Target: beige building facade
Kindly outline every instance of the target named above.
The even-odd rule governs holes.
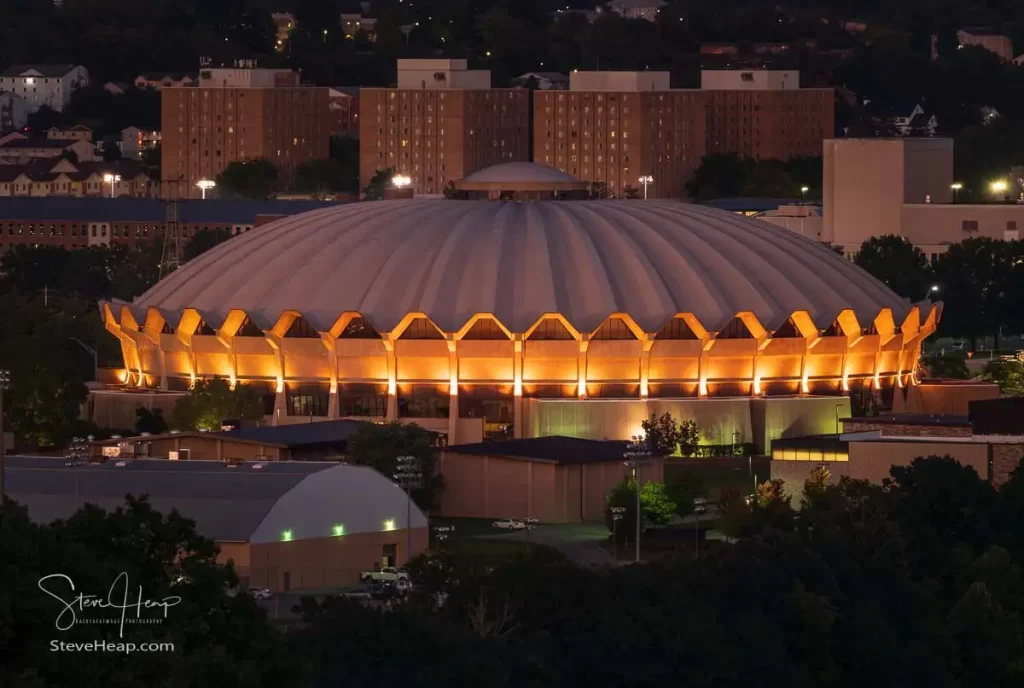
[[[953,140],[943,138],[897,138],[892,139],[833,139],[825,142],[823,164],[823,216],[821,240],[842,247],[847,255],[854,255],[868,238],[885,235],[902,236],[919,248],[934,262],[950,245],[971,237],[985,237],[1002,241],[1020,240],[1020,229],[1024,229],[1024,203],[963,204],[954,202]]]

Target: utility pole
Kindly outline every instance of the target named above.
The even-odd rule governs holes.
[[[640,563],[640,540],[642,515],[641,506],[641,493],[640,474],[639,470],[641,466],[649,464],[652,453],[647,447],[645,439],[635,438],[628,445],[627,450],[624,454],[624,464],[633,469],[633,473],[636,491],[636,523],[635,546],[635,562]]]
[[[396,471],[393,476],[394,480],[407,494],[407,516],[406,525],[407,537],[406,566],[412,557],[411,494],[412,489],[422,487],[423,479],[419,458],[413,456],[398,456],[396,460]]]

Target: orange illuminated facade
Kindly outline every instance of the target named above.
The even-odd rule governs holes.
[[[903,387],[914,384],[922,340],[935,330],[940,306],[922,312],[916,305],[899,324],[887,308],[872,322],[860,323],[851,310],[842,312],[834,323],[814,323],[805,312],[796,312],[775,332],[767,331],[752,313],[742,311],[720,331],[708,331],[694,315],[680,312],[656,332],[643,331],[627,313],[615,313],[593,332],[579,332],[560,314],[545,315],[524,332],[513,332],[488,314],[473,314],[458,331],[442,332],[422,313],[410,313],[390,332],[375,332],[358,313],[342,313],[328,330],[316,330],[298,311],[289,311],[262,330],[242,311],[231,311],[223,323],[208,324],[197,310],[186,309],[177,321],[169,321],[154,307],[137,317],[129,306],[103,305],[106,327],[120,339],[130,383],[144,388],[187,389],[195,379],[216,376],[257,385],[268,394],[268,409],[279,422],[308,422],[311,417],[368,417],[392,420],[415,418],[427,427],[447,432],[450,439],[498,433],[504,425],[517,437],[522,431],[523,399],[623,399],[838,394],[857,388]]]

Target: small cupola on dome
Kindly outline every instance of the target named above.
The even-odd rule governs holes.
[[[526,162],[510,162],[487,167],[453,183],[453,190],[448,196],[457,200],[576,200],[589,198],[590,184],[551,166]]]

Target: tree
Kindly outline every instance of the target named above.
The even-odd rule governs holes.
[[[102,149],[102,157],[105,162],[114,162],[120,160],[122,157],[121,150],[116,141],[108,139],[103,142]]]
[[[168,425],[163,416],[162,410],[158,408],[152,410],[145,407],[141,407],[136,410],[136,423],[135,430],[140,433],[157,434],[167,433],[168,429]]]
[[[362,190],[364,200],[371,201],[378,201],[384,199],[385,191],[389,186],[395,171],[391,168],[384,169],[378,169],[367,185]]]
[[[691,456],[699,443],[699,434],[695,422],[691,420],[677,421],[667,412],[659,416],[653,414],[641,424],[644,435],[635,439],[643,442],[645,446],[654,456],[665,457],[674,455],[677,451],[683,456]]]
[[[669,495],[664,484],[660,482],[647,481],[641,490],[641,504],[644,520],[655,525],[667,525],[677,510],[677,504]]]
[[[423,477],[423,486],[412,490],[412,499],[425,511],[437,506],[440,495],[444,488],[444,479],[436,470],[436,454],[430,432],[413,423],[390,422],[382,425],[368,423],[360,426],[348,441],[348,454],[350,463],[369,466],[389,478],[397,472],[397,456],[413,456],[418,459],[420,472]]]
[[[186,262],[191,260],[220,244],[232,238],[233,235],[231,229],[223,228],[213,228],[195,232],[183,249],[183,256]]]
[[[256,389],[247,384],[239,383],[232,389],[225,379],[216,377],[208,380],[197,380],[187,396],[183,397],[176,402],[171,418],[171,426],[178,430],[220,430],[224,420],[261,420],[264,416],[264,409],[262,397]]]
[[[1010,361],[996,359],[987,363],[982,375],[982,379],[997,383],[1002,395],[1011,396],[1024,395],[1024,363],[1014,360]]]
[[[935,265],[936,281],[941,287],[941,294],[945,307],[940,327],[943,332],[969,338],[972,350],[976,350],[978,336],[997,332],[1017,300],[1008,293],[1008,278],[1012,275],[1017,258],[1013,253],[1015,248],[1006,242],[983,238],[972,237],[950,246]]]
[[[621,198],[629,200],[635,200],[640,198],[640,192],[638,188],[632,185],[626,184],[623,188]]]
[[[916,302],[922,299],[929,293],[932,277],[926,258],[920,250],[904,238],[893,235],[886,235],[879,237],[873,237],[863,243],[854,259],[855,263],[876,278],[883,282],[898,295]]]
[[[216,180],[218,188],[223,193],[230,196],[252,199],[265,199],[271,196],[278,174],[276,167],[269,160],[259,159],[236,161],[230,162]]]
[[[690,198],[696,201],[710,200],[718,198],[739,196],[744,184],[750,175],[752,162],[734,154],[710,154],[703,157],[700,165],[685,185]]]
[[[41,526],[31,521],[26,510],[12,501],[0,510],[0,559],[5,565],[0,593],[0,654],[0,685],[40,687],[74,685],[89,688],[118,685],[184,686],[242,681],[253,688],[284,686],[301,677],[301,666],[285,654],[284,643],[263,612],[248,595],[229,596],[228,591],[238,587],[238,578],[232,566],[217,563],[218,546],[197,534],[194,522],[175,514],[161,515],[146,501],[129,497],[125,505],[109,513],[89,504],[67,519]],[[77,622],[62,632],[54,624],[64,605],[52,596],[71,601],[75,594],[93,595],[113,601],[121,590],[129,599],[168,604],[165,617],[161,608],[140,609],[138,616],[158,623],[130,624],[137,610],[125,610],[126,625],[115,623],[86,623],[111,615],[88,605],[74,611]],[[173,650],[158,652],[52,652],[52,643],[98,643],[173,643]],[[65,612],[62,626],[72,618]]]
[[[591,182],[590,193],[591,197],[601,199],[607,199],[614,198],[614,194],[609,186],[606,182]]]
[[[632,478],[626,478],[609,492],[606,498],[605,521],[610,532],[617,533],[621,544],[630,541],[634,536],[636,525],[636,481]],[[646,481],[642,487],[640,497],[643,522],[659,525],[667,525],[677,510],[677,504],[670,495],[664,484],[656,481]],[[616,525],[613,517],[612,507],[625,509]]]
[[[964,357],[959,355],[951,354],[942,355],[934,354],[923,358],[921,362],[929,377],[952,379],[969,379],[971,376]]]
[[[323,159],[310,161],[299,165],[296,170],[296,189],[303,192],[318,194],[347,190],[351,182],[346,177],[346,171],[342,163],[332,159]]]

